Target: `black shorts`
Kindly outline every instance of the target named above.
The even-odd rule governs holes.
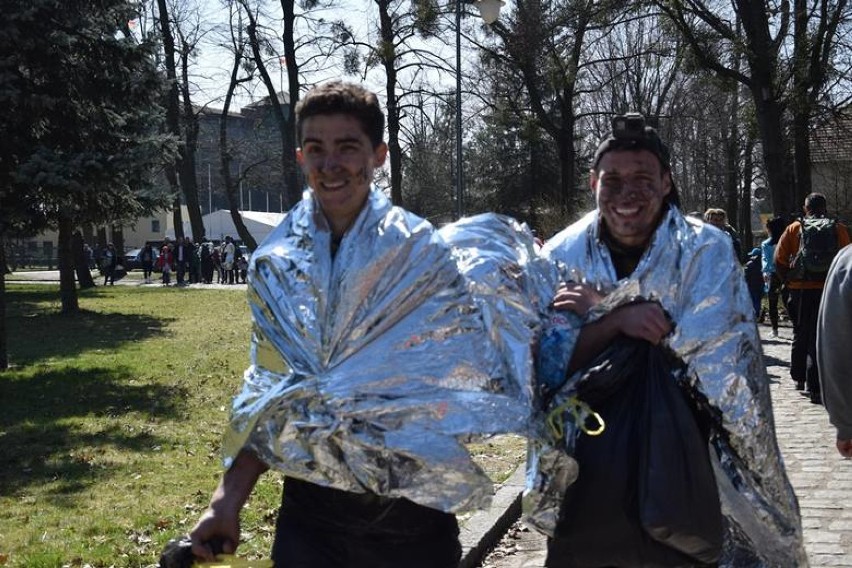
[[[458,539],[459,529],[454,515],[419,505],[409,500],[380,497],[373,494],[357,494],[324,487],[291,478],[286,478],[281,508],[278,517],[272,555],[276,567],[293,568],[457,568],[461,555],[461,547]]]

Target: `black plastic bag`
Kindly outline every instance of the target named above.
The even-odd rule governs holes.
[[[606,567],[674,567],[712,565],[720,556],[723,536],[721,508],[708,452],[707,436],[698,423],[695,410],[676,381],[676,362],[660,349],[642,341],[622,338],[593,363],[600,370],[579,384],[577,395],[603,417],[606,427],[600,436],[579,435],[574,454],[580,468],[579,478],[567,491],[555,537],[548,544],[548,567],[581,568]]]
[[[689,404],[673,375],[672,361],[659,348],[651,347],[648,354],[647,377],[645,389],[646,410],[642,416],[644,437],[639,458],[639,508],[641,524],[646,532],[655,540],[665,544],[703,563],[713,563],[718,560],[722,549],[723,523],[716,482],[709,456],[707,437],[696,419],[696,408]]]

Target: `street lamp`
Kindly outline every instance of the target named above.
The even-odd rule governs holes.
[[[478,8],[480,16],[487,25],[491,25],[498,19],[501,7],[506,3],[502,0],[456,0],[456,99],[456,207],[456,219],[462,218],[464,211],[464,175],[462,149],[462,108],[461,85],[461,27],[462,3],[472,4]]]

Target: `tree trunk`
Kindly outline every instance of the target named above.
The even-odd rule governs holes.
[[[239,212],[239,203],[236,197],[235,184],[231,177],[230,168],[231,159],[228,144],[227,130],[229,110],[234,91],[238,82],[238,74],[243,55],[236,53],[230,79],[220,117],[219,134],[220,169],[225,189],[225,193],[229,206],[231,217],[240,239],[253,252],[257,247],[257,243],[246,227]]]
[[[379,10],[380,26],[382,63],[386,73],[386,95],[388,138],[388,151],[390,163],[391,195],[392,204],[399,206],[403,206],[402,190],[401,151],[399,141],[399,131],[400,131],[398,102],[396,97],[397,71],[395,66],[397,62],[396,55],[391,47],[395,43],[393,23],[389,10],[389,2],[385,0],[375,0]],[[461,187],[464,188],[464,181],[463,172],[457,172],[461,176]]]
[[[58,255],[60,278],[60,288],[61,310],[63,314],[77,313],[79,309],[77,292],[74,271],[74,261],[72,249],[73,225],[71,218],[61,214],[59,221],[58,242]]]
[[[176,197],[172,205],[173,209],[173,215],[174,235],[175,239],[184,237],[183,222],[180,197]]]
[[[5,255],[4,238],[0,238],[0,371],[4,371],[8,369],[9,364],[8,353],[6,327],[6,295],[5,274],[6,260]]]
[[[92,225],[91,223],[84,223],[82,230],[82,236],[84,243],[88,243],[91,247],[95,247],[97,243],[96,243]]]
[[[751,74],[749,85],[756,111],[759,130],[762,140],[763,157],[772,200],[773,210],[776,214],[789,214],[793,207],[794,183],[791,167],[790,151],[785,142],[787,138],[783,126],[783,107],[776,81],[778,70],[778,48],[770,36],[769,14],[764,5],[748,0],[735,0],[749,48],[747,57]]]
[[[754,178],[754,169],[753,154],[755,142],[755,138],[752,129],[748,129],[745,137],[742,182],[743,180],[743,196],[742,201],[744,210],[741,215],[741,225],[743,228],[743,242],[754,243],[754,237],[751,226],[752,210],[751,206],[753,193],[752,189]],[[747,253],[748,249],[743,251]]]
[[[86,257],[83,245],[85,240],[79,231],[74,231],[72,238],[72,248],[77,281],[81,289],[87,289],[95,286],[95,284],[89,268],[88,261]]]
[[[193,107],[190,89],[189,64],[190,48],[185,44],[181,56],[182,79],[180,85],[183,106],[182,111],[182,116],[184,127],[184,139],[185,143],[181,146],[182,154],[179,171],[184,200],[188,212],[193,238],[196,242],[203,242],[205,235],[205,229],[201,212],[196,171],[196,153],[198,142],[198,118]]]
[[[789,215],[795,209],[793,176],[790,167],[790,155],[785,143],[785,135],[782,124],[782,110],[780,104],[770,96],[766,96],[765,90],[756,81],[752,88],[762,142],[763,161],[766,167],[766,173],[772,201],[773,212],[777,215]]]
[[[299,199],[297,170],[295,158],[296,145],[294,119],[294,102],[290,101],[289,110],[286,114],[265,63],[257,33],[257,26],[251,9],[243,2],[249,22],[247,30],[255,64],[270,97],[270,103],[273,109],[273,115],[279,130],[282,152],[282,174],[284,178],[286,189],[286,207],[290,209]],[[288,68],[288,86],[292,98],[293,86],[289,84],[291,78]],[[298,84],[295,91],[298,92]]]
[[[725,154],[724,159],[724,188],[726,213],[732,225],[742,234],[746,227],[741,221],[741,217],[739,213],[740,203],[739,189],[740,185],[739,166],[739,143],[740,135],[738,126],[739,122],[737,117],[740,105],[739,96],[740,90],[739,85],[735,84],[729,99],[730,104],[726,118],[729,121],[725,140],[723,146]],[[746,187],[745,193],[751,196],[750,188]]]
[[[807,112],[799,111],[797,107],[793,113],[794,168],[795,170],[795,185],[794,204],[803,204],[807,195],[811,193],[812,189],[811,170],[811,161],[809,131],[809,117]]]
[[[166,123],[169,132],[180,139],[185,141],[181,135],[179,105],[179,91],[176,73],[175,52],[174,38],[171,31],[168,8],[166,0],[157,0],[161,37],[163,44],[163,48],[167,78],[169,83],[169,88],[166,98]],[[184,183],[184,176],[181,172],[185,155],[185,145],[180,145],[177,165],[166,165],[165,173],[170,186],[178,192],[183,190],[177,182]],[[175,229],[175,237],[183,237],[182,215],[180,209],[180,199],[176,196],[173,213]]]

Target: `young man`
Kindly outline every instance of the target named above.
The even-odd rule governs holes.
[[[485,328],[447,245],[428,223],[394,206],[371,184],[375,170],[383,165],[388,151],[383,139],[384,117],[375,95],[354,84],[331,82],[311,90],[295,107],[300,147],[296,156],[311,190],[252,255],[249,276],[249,297],[254,323],[252,358],[242,393],[237,397],[225,446],[229,466],[206,511],[191,533],[194,555],[211,560],[214,542],[230,553],[239,544],[239,515],[259,476],[271,467],[286,474],[272,554],[276,565],[291,568],[456,567],[461,554],[455,511],[478,507],[490,498],[491,485],[455,437],[480,432],[519,431],[529,412],[508,390],[493,391],[495,357]]]
[[[791,377],[800,391],[807,389],[811,403],[822,404],[816,348],[817,320],[822,292],[828,267],[834,254],[851,241],[846,227],[827,218],[827,202],[824,194],[812,193],[806,197],[803,208],[805,218],[790,224],[783,232],[775,249],[775,263],[778,274],[786,284],[789,291],[788,309],[793,323],[793,337],[790,369]],[[821,259],[822,268],[818,271],[806,271],[804,259],[798,259],[804,226],[817,223],[824,224],[828,233],[828,238],[826,258]]]
[[[626,337],[667,348],[686,366],[687,382],[696,399],[705,401],[710,414],[709,453],[726,523],[718,566],[796,566],[805,563],[798,503],[785,473],[775,436],[767,378],[749,296],[729,238],[696,219],[682,215],[672,177],[668,148],[641,115],[632,114],[614,118],[613,133],[601,142],[594,156],[589,184],[598,208],[548,241],[542,253],[558,265],[565,282],[554,299],[554,308],[570,313],[560,330],[563,355],[549,358],[564,361],[570,384],[616,339]],[[605,560],[596,566],[704,566],[703,561],[692,559],[685,553],[659,564],[646,558],[618,556],[619,542],[607,538],[613,526],[588,527],[579,519],[575,521],[597,542],[608,543],[589,553]],[[574,567],[569,511],[563,510],[548,547],[547,567]],[[581,482],[584,463],[578,462]],[[541,345],[553,345],[544,337]]]

